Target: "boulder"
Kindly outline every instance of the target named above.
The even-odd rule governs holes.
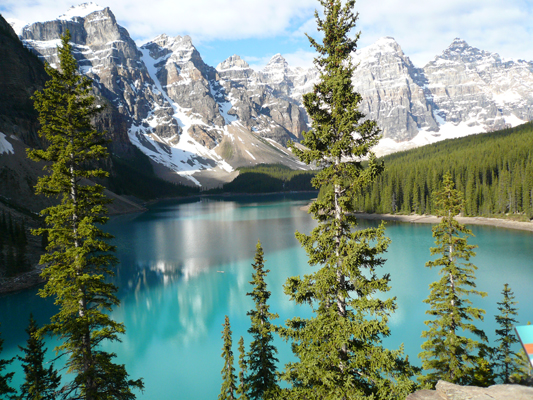
[[[462,386],[443,381],[438,381],[435,390],[421,390],[409,395],[405,400],[529,400],[533,399],[533,388],[519,385],[513,385],[509,384],[503,385],[495,385],[485,388],[470,386]]]

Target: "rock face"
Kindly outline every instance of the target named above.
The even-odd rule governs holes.
[[[447,49],[424,67],[425,88],[428,95],[428,100],[434,105],[436,118],[455,124],[465,123],[469,126],[476,126],[481,131],[499,130],[513,124],[514,120],[528,121],[533,119],[533,62],[517,61],[503,61],[498,54],[482,51],[470,46],[463,40],[455,39]]]
[[[60,43],[60,36],[68,29],[72,35],[73,53],[78,62],[80,71],[94,81],[96,92],[112,103],[127,120],[129,125],[147,125],[154,120],[159,121],[152,131],[171,137],[179,134],[179,127],[172,117],[172,113],[162,94],[154,89],[153,81],[142,61],[142,54],[126,30],[117,24],[115,17],[109,8],[97,9],[92,5],[85,4],[77,8],[74,8],[54,21],[40,22],[25,26],[20,35],[26,46],[33,49],[47,62],[55,67],[58,63],[56,46]]]
[[[409,140],[416,136],[421,129],[426,129],[430,131],[438,131],[438,125],[433,115],[433,107],[419,83],[423,72],[417,69],[403,52],[399,45],[393,38],[385,37],[370,46],[358,51],[353,58],[354,65],[358,65],[353,77],[353,83],[356,89],[364,97],[360,108],[366,116],[377,121],[384,137],[399,141]]]
[[[232,56],[217,66],[217,71],[220,78],[219,82],[231,104],[228,114],[236,116],[246,127],[261,137],[275,140],[277,142],[285,145],[288,140],[298,140],[301,136],[301,132],[308,129],[308,117],[301,104],[301,93],[307,91],[302,87],[311,79],[316,78],[317,74],[313,71],[306,71],[300,68],[294,69],[289,67],[285,59],[279,54],[274,56],[262,71],[256,72],[250,68],[248,64],[237,55]]]
[[[465,387],[453,384],[443,381],[439,381],[436,386],[436,390],[421,390],[407,396],[406,400],[528,400],[533,399],[533,388],[517,385],[496,385],[485,388],[465,386]]]
[[[214,68],[204,63],[189,37],[160,35],[139,48],[124,28],[119,25],[110,9],[88,3],[71,9],[55,20],[27,25],[19,34],[27,47],[32,49],[52,65],[57,65],[56,46],[66,29],[70,30],[80,71],[94,80],[96,92],[117,108],[120,115],[109,116],[107,124],[124,127],[115,135],[118,142],[134,144],[164,170],[167,178],[178,173],[195,184],[201,184],[202,173],[227,173],[239,166],[257,162],[245,155],[252,149],[243,147],[243,143],[269,143],[278,149],[279,157],[264,156],[273,162],[295,163],[293,156],[283,148],[289,140],[299,141],[302,131],[310,130],[310,120],[302,104],[302,95],[310,92],[319,78],[317,69],[292,68],[280,54],[275,55],[263,70],[255,71],[237,55],[233,55]],[[393,38],[385,37],[368,47],[358,50],[353,57],[356,68],[352,80],[355,88],[363,97],[361,109],[366,116],[377,121],[384,138],[375,151],[380,154],[425,144],[451,137],[514,126],[533,119],[533,62],[503,60],[496,54],[478,50],[457,38],[444,52],[422,68],[416,68]],[[233,132],[247,136],[250,140],[236,141]]]

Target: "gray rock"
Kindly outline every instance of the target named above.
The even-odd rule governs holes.
[[[533,399],[533,388],[519,385],[496,385],[485,388],[470,386],[463,386],[457,385],[443,381],[438,381],[435,390],[421,390],[407,396],[406,400],[529,400]]]
[[[180,128],[173,117],[172,107],[156,87],[142,59],[143,55],[125,29],[117,24],[115,17],[108,7],[91,13],[84,17],[74,17],[69,20],[59,19],[42,23],[36,23],[26,26],[23,30],[21,37],[26,45],[36,51],[42,59],[54,66],[58,64],[57,51],[55,44],[59,44],[60,36],[69,28],[72,38],[73,54],[78,61],[80,72],[93,79],[95,93],[106,98],[128,119],[130,125],[147,126],[146,133],[154,133],[160,137],[179,141]]]
[[[380,38],[376,43],[357,52],[352,60],[357,67],[353,76],[354,87],[363,97],[360,109],[369,118],[377,121],[384,137],[400,141],[409,140],[416,136],[421,129],[432,131],[438,130],[438,126],[433,116],[433,111],[431,103],[427,101],[423,88],[419,85],[419,77],[420,71],[416,69],[408,57],[403,52],[398,44],[392,37]]]
[[[440,55],[436,57],[422,69],[426,79],[426,87],[429,100],[434,106],[436,115],[444,121],[458,124],[462,122],[472,126],[479,126],[480,131],[488,131],[500,129],[511,126],[510,122],[515,118],[525,121],[533,120],[533,96],[531,89],[533,82],[533,63],[520,60],[516,61],[503,61],[498,54],[480,50],[470,46],[464,41],[456,38],[449,47]]]

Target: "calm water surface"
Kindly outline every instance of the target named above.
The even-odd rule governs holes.
[[[296,306],[287,300],[282,287],[287,277],[311,272],[305,253],[293,236],[296,230],[308,233],[316,224],[300,207],[308,203],[310,195],[290,195],[197,200],[190,202],[166,202],[154,206],[146,213],[112,218],[106,229],[116,236],[120,265],[114,282],[120,287],[121,306],[113,312],[113,318],[126,324],[127,332],[121,344],[108,345],[106,349],[117,353],[119,362],[125,363],[132,378],[144,377],[146,390],[139,398],[153,400],[180,399],[216,399],[220,391],[222,360],[221,355],[221,332],[225,314],[229,316],[233,333],[235,359],[238,355],[236,344],[241,334],[249,344],[247,311],[254,305],[246,294],[250,289],[253,257],[257,240],[261,240],[265,253],[266,265],[271,271],[267,278],[271,309],[280,315],[279,323],[295,315],[310,316],[308,308]],[[389,348],[396,348],[403,342],[410,360],[417,362],[427,306],[422,302],[428,295],[428,285],[439,277],[437,271],[423,267],[430,258],[428,249],[434,245],[430,225],[388,222],[386,233],[392,240],[384,270],[391,274],[392,295],[397,297],[398,310],[391,319],[392,335],[384,341]],[[533,309],[530,305],[530,287],[533,280],[533,233],[488,227],[471,226],[476,237],[469,242],[479,246],[474,262],[479,268],[476,274],[478,289],[488,292],[486,299],[475,299],[475,305],[484,308],[487,312],[483,328],[490,338],[494,338],[494,316],[504,283],[510,283],[518,301],[520,323],[533,322]],[[2,358],[9,358],[18,354],[17,345],[25,345],[28,316],[32,311],[41,325],[55,312],[52,300],[36,297],[36,288],[0,298],[0,329],[5,340]],[[290,347],[278,340],[280,365],[291,359]],[[19,363],[14,363],[11,368],[17,372],[12,385],[19,386],[23,378]],[[374,222],[360,221],[360,226],[371,226]],[[47,343],[52,348],[56,342],[51,338]]]

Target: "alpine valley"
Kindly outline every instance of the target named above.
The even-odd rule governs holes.
[[[214,67],[206,64],[188,36],[169,37],[163,33],[140,47],[133,41],[126,29],[118,24],[112,10],[86,3],[70,9],[53,21],[36,22],[25,26],[0,20],[3,35],[14,38],[16,34],[26,48],[54,67],[57,63],[57,46],[63,33],[70,29],[80,72],[93,79],[95,95],[106,108],[96,125],[109,133],[113,160],[148,156],[155,175],[163,180],[207,188],[215,187],[234,178],[238,167],[262,163],[282,163],[294,169],[306,169],[285,146],[289,139],[298,143],[302,131],[310,129],[310,122],[302,103],[302,95],[311,90],[318,77],[317,70],[291,67],[281,55],[275,55],[264,69],[256,72],[236,54]],[[393,38],[385,37],[368,47],[360,49],[353,57],[357,66],[352,82],[363,98],[361,108],[368,118],[376,119],[384,137],[376,149],[378,155],[406,149],[449,138],[515,126],[533,119],[533,62],[503,60],[499,55],[471,47],[463,40],[455,39],[448,48],[422,68],[415,67]],[[17,119],[11,114],[2,116],[0,125],[0,160],[23,150],[21,143],[31,146],[39,143],[36,133],[37,124],[24,122],[22,117]],[[18,73],[25,74],[28,81],[20,95],[26,95],[25,106],[32,107],[28,96],[46,80],[30,55],[3,51],[2,68],[11,68],[0,72],[3,80],[10,80],[11,89],[23,79],[13,77]]]

